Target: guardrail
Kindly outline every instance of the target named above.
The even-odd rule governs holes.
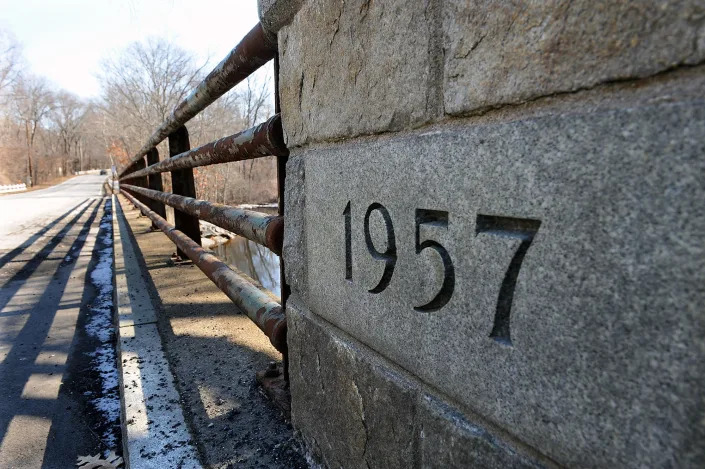
[[[27,190],[26,183],[21,183],[23,184],[4,185],[0,185],[0,193],[18,192]]]
[[[259,22],[243,39],[174,110],[164,122],[157,128],[138,152],[118,174],[120,191],[131,202],[176,244],[178,256],[188,258],[197,266],[268,336],[273,346],[284,355],[285,373],[287,369],[286,322],[283,306],[288,290],[282,279],[282,297],[280,301],[270,292],[264,291],[201,247],[199,219],[205,220],[267,247],[281,256],[284,224],[281,197],[283,193],[284,169],[288,151],[284,143],[281,121],[278,114],[257,126],[192,149],[185,124],[217,99],[270,60],[275,59],[275,89],[277,85],[277,41],[264,32]],[[280,200],[278,217],[196,199],[193,168],[201,166],[265,157],[271,155],[278,156],[278,176]],[[169,158],[160,161],[156,146],[168,138]],[[171,172],[172,193],[163,192],[162,172]],[[175,226],[166,221],[165,204],[174,208]],[[279,112],[277,98],[274,111]]]

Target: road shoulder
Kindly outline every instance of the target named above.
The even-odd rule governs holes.
[[[281,361],[281,355],[272,347],[267,338],[199,269],[191,264],[175,266],[168,261],[175,247],[162,232],[150,232],[150,221],[140,215],[125,199],[120,198],[130,230],[142,255],[139,260],[155,306],[159,332],[179,393],[185,416],[204,465],[213,468],[241,467],[246,468],[300,468],[307,467],[292,429],[279,410],[266,398],[255,380],[255,372],[266,369],[270,361]]]
[[[116,322],[119,330],[118,351],[118,362],[120,366],[120,384],[122,400],[123,451],[131,469],[175,467],[188,468],[201,467],[179,403],[180,399],[157,331],[156,314],[143,279],[138,260],[139,250],[135,248],[128,226],[116,197],[113,198],[116,213],[113,219]]]

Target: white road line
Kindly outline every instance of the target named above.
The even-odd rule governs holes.
[[[179,467],[186,469],[201,467],[179,403],[179,396],[175,388],[155,322],[156,316],[137,262],[134,258],[135,249],[130,240],[126,221],[118,200],[113,195],[113,223],[116,283],[116,311],[119,334],[119,363],[121,367],[121,394],[123,398],[123,431],[124,455],[132,469]]]

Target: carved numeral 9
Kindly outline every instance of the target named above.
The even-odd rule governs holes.
[[[379,203],[373,203],[368,208],[364,218],[364,235],[367,248],[371,256],[375,259],[385,261],[385,266],[384,271],[380,280],[376,286],[368,291],[372,293],[379,293],[386,289],[390,282],[397,260],[395,234],[391,217],[387,209]],[[373,211],[378,211],[382,217],[384,221],[386,233],[386,248],[384,252],[378,251],[374,245],[370,231],[370,217]],[[343,212],[345,223],[345,278],[352,281],[351,211],[350,201],[348,202]]]
[[[364,218],[364,233],[366,245],[370,254],[374,259],[385,261],[385,268],[382,277],[376,286],[368,291],[371,293],[379,293],[386,289],[390,282],[397,261],[395,236],[391,218],[386,208],[378,203],[373,203],[368,208]],[[386,250],[383,252],[378,251],[374,246],[369,229],[369,220],[372,212],[378,210],[384,219],[387,237]]]

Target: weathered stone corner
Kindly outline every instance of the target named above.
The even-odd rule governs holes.
[[[307,311],[294,295],[287,304],[290,348],[297,351],[290,356],[290,375],[292,391],[292,421],[316,459],[329,467],[363,468],[446,467],[520,468],[533,469],[547,467],[516,449],[516,442],[510,444],[498,435],[467,419],[465,415],[436,396],[426,386],[333,326]]]
[[[280,29],[290,23],[303,4],[305,0],[258,0],[258,11],[261,23],[265,31],[271,35],[276,36]]]

